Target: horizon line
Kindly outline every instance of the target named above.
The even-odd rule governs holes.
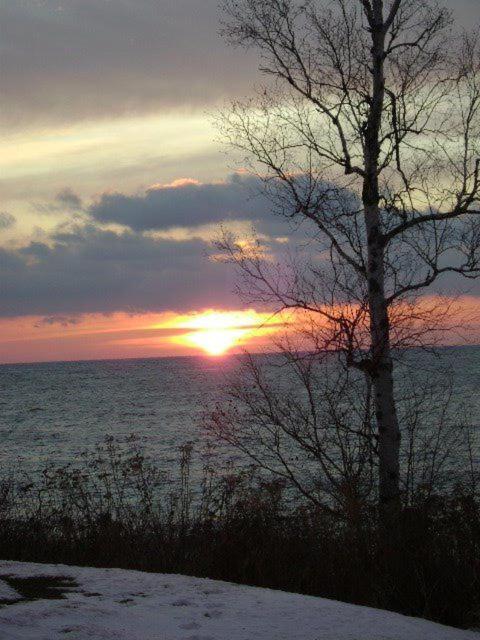
[[[192,358],[216,361],[223,360],[228,358],[241,356],[247,353],[254,355],[277,355],[281,353],[280,349],[275,351],[235,352],[226,353],[219,355],[210,355],[206,353],[156,356],[104,358],[86,358],[62,360],[47,360],[29,361],[7,362],[0,362],[0,367],[35,365],[58,364],[70,364],[113,362],[121,362],[153,360],[186,359]],[[472,344],[453,344],[437,345],[425,348],[419,347],[405,347],[401,349],[402,351],[419,350],[460,349],[472,347],[480,347],[480,343],[474,343]]]

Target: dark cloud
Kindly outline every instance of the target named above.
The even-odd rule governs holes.
[[[28,125],[39,121],[73,121],[77,119],[135,113],[140,114],[161,108],[188,105],[204,106],[221,97],[248,94],[255,79],[258,61],[257,54],[228,48],[218,34],[219,26],[218,0],[48,0],[13,0],[0,3],[0,20],[2,35],[2,118],[10,124]],[[479,21],[478,0],[446,0],[445,5],[453,9],[457,18],[467,27]]]
[[[48,215],[62,213],[69,213],[74,214],[75,217],[79,217],[79,215],[83,210],[83,202],[79,195],[74,190],[69,187],[66,187],[59,192],[52,201],[32,203],[32,205],[36,213],[43,215]]]
[[[46,316],[42,323],[66,325],[74,323],[78,314],[122,311],[131,313],[171,311],[181,312],[211,307],[236,307],[240,302],[234,293],[236,278],[231,265],[207,259],[211,248],[199,239],[181,242],[155,239],[131,230],[118,234],[91,224],[77,224],[57,230],[47,242],[33,242],[20,249],[0,248],[0,317],[35,315]],[[437,289],[445,293],[458,292],[458,278],[443,279]],[[468,293],[479,295],[480,282],[475,282]],[[281,246],[270,245],[280,259]]]
[[[35,326],[37,327],[46,326],[54,326],[58,325],[64,327],[72,326],[76,325],[80,323],[80,317],[58,316],[46,316],[39,321]]]
[[[214,263],[207,258],[206,245],[200,241],[176,242],[159,241],[131,232],[117,234],[88,225],[75,227],[56,233],[48,243],[34,242],[19,250],[0,249],[0,316],[7,317],[35,314],[51,317],[72,317],[77,314],[91,312],[184,310],[234,304],[232,273],[227,265]]]
[[[234,295],[235,279],[232,268],[224,263],[214,262],[207,257],[215,250],[210,244],[191,233],[189,240],[179,241],[155,238],[145,232],[177,227],[190,228],[227,219],[252,221],[261,232],[272,236],[286,235],[285,221],[272,215],[270,201],[258,192],[259,184],[256,178],[235,174],[224,182],[203,184],[182,180],[172,186],[151,188],[143,196],[128,196],[121,194],[104,194],[91,208],[83,208],[83,220],[64,222],[45,241],[33,240],[21,248],[0,248],[0,316],[45,315],[48,323],[67,322],[78,314],[99,312],[106,313],[117,311],[182,311],[197,308],[239,305],[238,298]],[[83,203],[73,190],[67,188],[60,192],[51,204],[45,205],[49,210],[63,207],[80,208]],[[128,229],[121,234],[104,227],[104,223],[117,223]]]
[[[71,0],[61,3],[56,0],[22,0],[17,2],[2,2],[0,9],[2,41],[2,116],[7,122],[26,125],[36,121],[71,121],[82,118],[135,114],[182,105],[204,106],[224,96],[245,92],[251,84],[257,61],[227,47],[218,34],[219,18],[216,0]]]
[[[90,215],[96,220],[103,223],[111,222],[125,225],[135,230],[160,230],[175,227],[194,227],[205,224],[231,219],[238,219],[258,221],[271,215],[272,204],[259,191],[259,183],[255,178],[235,174],[225,182],[200,184],[189,181],[182,182],[175,185],[149,189],[143,196],[127,196],[120,193],[104,194],[89,210]]]
[[[0,212],[0,230],[8,229],[9,228],[15,225],[16,221],[15,217],[10,214],[11,213],[5,212]]]
[[[80,210],[83,206],[81,198],[70,188],[65,188],[56,195],[56,201],[60,207],[66,207],[70,209],[76,210]]]

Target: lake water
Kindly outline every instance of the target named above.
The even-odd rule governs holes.
[[[212,358],[179,358],[6,365],[0,366],[0,464],[2,471],[16,469],[38,471],[48,462],[66,463],[75,460],[79,453],[94,447],[108,435],[124,438],[136,433],[148,453],[167,466],[177,459],[179,446],[188,441],[198,442],[200,447],[204,438],[200,426],[200,418],[205,407],[213,406],[221,397],[226,377],[236,365],[235,357]],[[418,384],[422,384],[440,364],[453,374],[456,401],[467,403],[475,421],[480,422],[480,347],[442,348],[440,362],[432,356],[410,354],[413,375],[418,376]]]

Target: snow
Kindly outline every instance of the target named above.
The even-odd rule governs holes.
[[[0,609],[0,640],[52,640],[68,638],[74,640],[456,640],[480,640],[480,634],[451,628],[420,619],[406,617],[398,614],[329,600],[178,575],[153,574],[113,569],[76,568],[58,565],[45,565],[0,561],[0,576],[20,578],[49,577],[66,577],[74,580],[77,586],[70,586],[63,599],[42,599],[4,604]],[[0,601],[20,597],[0,578]]]

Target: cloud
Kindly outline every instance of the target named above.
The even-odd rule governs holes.
[[[60,207],[66,207],[70,209],[77,210],[81,210],[83,206],[82,200],[72,189],[67,187],[62,190],[57,194],[56,199]]]
[[[0,19],[2,26],[2,117],[7,125],[18,124],[26,127],[39,122],[71,122],[81,119],[99,118],[130,114],[139,114],[182,106],[205,106],[225,97],[239,97],[249,92],[257,77],[258,55],[254,52],[250,53],[227,47],[218,34],[220,15],[218,9],[218,0],[69,0],[61,3],[56,0],[20,0],[0,3]],[[478,0],[446,0],[445,4],[453,9],[460,21],[467,27],[478,21]]]
[[[24,0],[1,3],[0,16],[2,27],[2,117],[8,124],[28,126],[37,122],[72,122],[77,120],[147,113],[181,105],[202,107],[226,96],[245,94],[255,77],[256,67],[253,56],[241,55],[227,47],[218,34],[219,16],[217,0],[86,0],[71,0],[61,3],[56,0]]]
[[[58,316],[46,316],[36,323],[35,326],[37,328],[44,326],[60,326],[65,328],[71,326],[75,326],[81,323],[80,317]]]
[[[103,194],[98,201],[90,207],[89,213],[96,221],[104,223],[116,223],[127,226],[135,230],[162,230],[174,227],[193,227],[233,219],[259,220],[271,215],[271,204],[264,196],[257,193],[260,185],[255,178],[234,173],[227,181],[202,184],[192,180],[180,180],[168,185],[154,185],[144,195],[130,196],[119,193]]]
[[[71,226],[57,231],[45,242],[33,242],[20,249],[0,248],[0,316],[44,315],[51,319],[61,317],[68,319],[83,313],[111,313],[118,310],[134,312],[143,311],[185,310],[210,306],[227,306],[236,300],[232,293],[234,286],[232,274],[228,266],[212,263],[207,256],[207,245],[199,240],[179,242],[155,239],[130,231],[119,234],[90,225]]]
[[[10,214],[7,212],[0,212],[0,230],[4,230],[10,228],[15,225],[16,221],[15,217]]]
[[[223,182],[202,183],[184,178],[167,185],[155,185],[141,195],[105,194],[91,206],[83,208],[82,218],[65,222],[22,247],[0,247],[0,317],[46,316],[45,323],[67,325],[80,314],[125,312],[135,313],[173,311],[180,312],[196,309],[235,307],[239,301],[234,294],[236,278],[232,265],[208,259],[214,250],[210,243],[213,230],[218,229],[218,222],[227,218],[240,229],[239,239],[248,248],[248,239],[242,232],[245,220],[254,224],[265,243],[270,268],[276,269],[276,262],[298,248],[299,253],[289,257],[302,261],[314,257],[317,266],[322,263],[323,255],[314,241],[304,242],[311,232],[301,224],[297,230],[280,216],[273,216],[270,203],[264,195],[251,196],[259,186],[257,179],[243,174],[236,174]],[[436,290],[449,294],[458,291],[458,278],[452,276],[444,278]],[[55,200],[78,205],[80,200],[72,190],[64,189]],[[467,290],[472,295],[480,295],[479,280]],[[124,225],[120,232],[112,223]]]
[[[209,259],[214,252],[212,237],[219,232],[218,221],[229,220],[229,226],[242,236],[253,222],[267,242],[272,237],[271,247],[283,246],[275,238],[288,235],[285,221],[272,215],[270,202],[263,196],[255,193],[259,186],[257,179],[241,174],[235,174],[223,182],[202,183],[189,179],[178,179],[169,184],[156,184],[141,195],[103,194],[93,205],[87,206],[72,188],[63,188],[50,203],[45,204],[46,210],[55,212],[64,208],[78,211],[82,215],[69,216],[50,232],[31,240],[24,247],[0,247],[0,318],[30,315],[45,316],[47,323],[65,324],[80,314],[90,313],[183,311],[208,307],[227,307],[238,304],[238,298],[234,295],[235,279],[232,266]],[[121,232],[111,224],[124,226]]]
[[[33,203],[33,207],[36,213],[43,215],[48,215],[62,213],[70,213],[76,216],[83,211],[83,201],[70,187],[66,187],[57,193],[54,199],[50,201]]]
[[[0,248],[0,317],[44,316],[43,326],[59,325],[64,328],[74,324],[78,316],[85,314],[109,314],[120,312],[135,314],[152,312],[157,313],[168,311],[183,313],[194,309],[217,308],[236,308],[240,302],[235,294],[236,275],[231,265],[208,260],[209,245],[200,239],[173,240],[154,238],[147,234],[129,230],[119,233],[99,227],[92,223],[79,223],[60,227],[44,241],[33,241],[21,248]],[[458,281],[447,278],[442,283],[442,291],[446,293],[458,291]],[[479,296],[480,282],[475,282],[468,293]],[[275,253],[282,251],[281,245],[271,246]]]

